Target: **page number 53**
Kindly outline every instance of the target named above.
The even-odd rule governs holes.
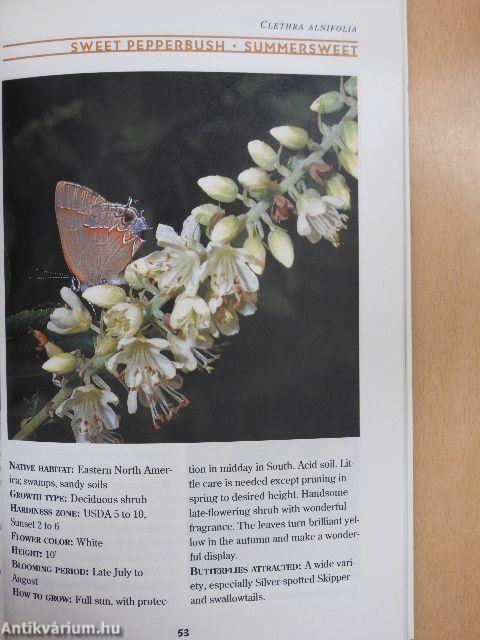
[[[184,628],[182,629],[178,629],[177,633],[178,637],[189,637],[189,630],[188,628]]]

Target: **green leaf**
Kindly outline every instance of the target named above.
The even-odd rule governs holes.
[[[22,402],[22,414],[24,418],[30,418],[34,416],[38,411],[39,399],[39,394],[38,390],[30,397],[23,397]]]
[[[30,325],[41,320],[43,325],[55,308],[55,306],[49,306],[47,307],[37,308],[25,310],[13,315],[9,316],[6,321],[6,334],[8,338],[14,337],[25,333]]]
[[[87,333],[81,333],[69,335],[62,335],[49,334],[53,336],[53,341],[64,351],[69,351],[80,350],[85,355],[92,356],[94,351],[93,334],[89,332]]]
[[[294,306],[281,290],[272,284],[267,288],[263,289],[259,301],[259,307],[263,312],[274,316],[288,318],[295,318],[296,314]]]

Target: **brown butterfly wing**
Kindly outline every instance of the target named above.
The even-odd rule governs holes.
[[[87,187],[67,182],[59,182],[56,189],[55,204],[57,220],[63,252],[69,269],[81,283],[90,285],[116,278],[124,269],[137,249],[137,239],[132,237],[129,231],[118,228],[125,205],[113,204]]]
[[[83,283],[93,283],[97,278],[97,272],[91,260],[94,249],[93,243],[84,235],[84,227],[85,219],[90,213],[92,208],[96,205],[107,203],[104,198],[90,189],[77,184],[62,181],[57,184],[55,195],[55,210],[62,248],[67,265],[71,272]]]
[[[89,188],[70,182],[61,181],[57,183],[55,195],[55,206],[59,208],[70,209],[84,214],[88,214],[90,208],[95,205],[107,203],[107,200]]]
[[[84,234],[91,251],[92,270],[102,279],[113,280],[119,276],[131,260],[138,246],[138,238],[133,236],[130,230],[122,224],[122,214],[128,209],[125,205],[106,203],[92,207],[84,222]]]

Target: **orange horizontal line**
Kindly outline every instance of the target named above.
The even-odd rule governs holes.
[[[244,39],[255,40],[277,40],[307,42],[334,42],[352,44],[357,44],[357,40],[320,39],[312,38],[293,38],[277,36],[278,37],[256,36],[228,36],[194,35],[190,34],[186,35],[176,35],[168,34],[164,35],[150,34],[138,34],[136,35],[114,35],[69,37],[27,41],[14,43],[9,43],[2,46],[5,48],[37,44],[42,44],[56,42],[62,42],[78,40],[123,39],[132,38],[171,38],[210,39],[233,39],[240,40]]]
[[[179,50],[119,50],[117,51],[103,51],[63,52],[39,54],[11,57],[2,59],[5,62],[37,58],[73,55],[74,56],[93,54],[101,55],[106,54],[129,53],[158,53],[215,53],[219,54],[224,53],[229,53],[249,55],[287,55],[300,56],[323,57],[358,57],[355,55],[329,54],[302,53],[272,52],[262,52],[235,50],[222,50],[224,51],[210,50],[187,51]]]

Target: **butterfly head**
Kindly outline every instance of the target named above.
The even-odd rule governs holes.
[[[128,202],[123,209],[120,214],[119,228],[125,231],[129,231],[132,236],[140,236],[142,232],[149,230],[150,228],[143,215],[143,211],[140,212]]]
[[[133,231],[134,235],[139,235],[143,232],[151,229],[152,228],[147,222],[143,215],[143,211],[138,213],[137,218],[135,221]]]

